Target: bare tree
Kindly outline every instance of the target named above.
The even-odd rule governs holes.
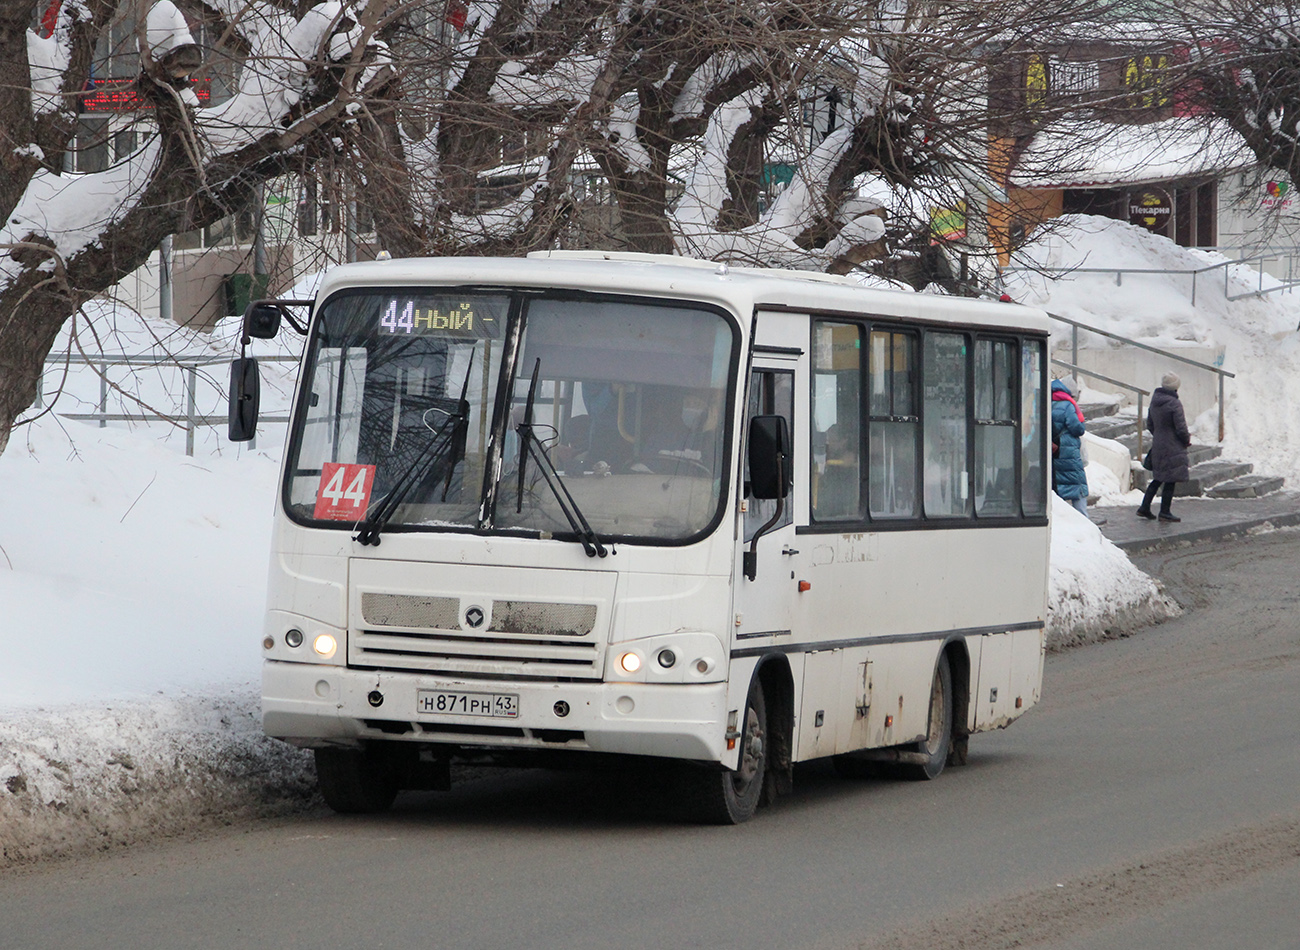
[[[1245,143],[1262,168],[1275,170],[1300,183],[1300,3],[1288,0],[1195,0],[1185,4],[1162,4],[1159,15],[1185,38],[1186,60],[1180,75],[1180,94],[1192,101],[1206,116],[1224,121]]]
[[[385,48],[376,36],[389,5],[379,0],[352,14],[336,4],[314,6],[219,0],[192,12],[188,21],[170,0],[89,0],[70,4],[53,0],[35,24],[32,5],[13,2],[0,6],[0,127],[5,130],[0,143],[0,207],[5,223],[0,239],[0,401],[0,452],[6,446],[15,418],[34,401],[43,362],[64,322],[82,305],[145,262],[164,235],[210,224],[246,204],[257,185],[330,148],[349,118],[348,105],[392,80]],[[137,25],[140,70],[131,87],[143,109],[141,145],[107,170],[83,174],[63,173],[98,44],[126,17]],[[235,94],[220,106],[204,110],[187,80],[202,59],[189,25],[202,21],[216,38],[214,52],[238,64]]]
[[[379,0],[174,0],[114,0],[50,1],[39,18],[11,2],[0,14],[0,128],[4,128],[0,278],[0,452],[17,417],[33,402],[42,365],[62,325],[77,308],[142,264],[163,236],[210,224],[245,206],[262,181],[327,165],[372,212],[380,242],[394,254],[513,254],[559,246],[594,246],[844,272],[902,249],[907,255],[930,245],[929,209],[956,205],[989,180],[989,58],[1069,22],[1086,20],[1105,7],[1090,0],[1064,0],[1049,7],[1026,0],[762,0],[747,5],[721,0]],[[97,44],[125,17],[132,18],[140,68],[133,87],[142,104],[140,147],[107,170],[72,175],[64,170]],[[233,95],[200,107],[186,78],[199,66],[193,29],[203,27],[205,68],[226,70]],[[76,225],[53,213],[76,205]],[[878,185],[864,194],[863,175]]]

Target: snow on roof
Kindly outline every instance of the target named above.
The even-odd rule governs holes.
[[[1009,184],[1028,189],[1107,187],[1117,185],[1130,185],[1223,173],[1258,164],[1242,139],[1223,122],[1193,117],[1180,117],[1136,126],[1091,120],[1065,120],[1047,125],[1034,138],[1009,175]]]

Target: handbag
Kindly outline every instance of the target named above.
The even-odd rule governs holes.
[[[1142,461],[1142,467],[1149,471],[1153,470],[1151,451],[1149,449]]]

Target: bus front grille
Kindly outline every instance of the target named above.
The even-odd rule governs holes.
[[[460,631],[381,631],[364,629],[351,634],[349,648],[349,662],[354,666],[487,676],[519,676],[533,678],[597,678],[600,674],[600,650],[593,640],[558,639],[496,634],[490,631],[470,636]]]
[[[375,590],[373,578],[357,585],[348,638],[348,662],[352,667],[434,673],[473,678],[508,678],[542,680],[600,679],[602,672],[608,605],[612,598],[614,575],[582,574],[589,599],[576,602],[547,597],[529,597],[517,585],[529,575],[483,568],[468,570],[459,578],[459,566],[441,565],[437,587],[432,576],[418,579],[428,584],[427,593]],[[503,595],[495,597],[471,592],[495,581]],[[391,573],[410,584],[417,581],[401,575],[412,567],[398,563],[391,566]],[[358,573],[376,569],[375,564],[354,564]],[[545,590],[548,585],[533,581],[529,592]],[[469,592],[450,592],[460,585]]]

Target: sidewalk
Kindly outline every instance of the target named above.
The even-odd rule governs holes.
[[[1194,497],[1174,498],[1173,513],[1184,519],[1177,523],[1152,521],[1136,517],[1136,507],[1093,506],[1088,512],[1094,521],[1104,517],[1106,523],[1098,525],[1104,536],[1131,555],[1163,550],[1197,542],[1225,540],[1242,536],[1256,528],[1269,526],[1276,528],[1300,525],[1300,491],[1282,491],[1253,499],[1221,499]]]

